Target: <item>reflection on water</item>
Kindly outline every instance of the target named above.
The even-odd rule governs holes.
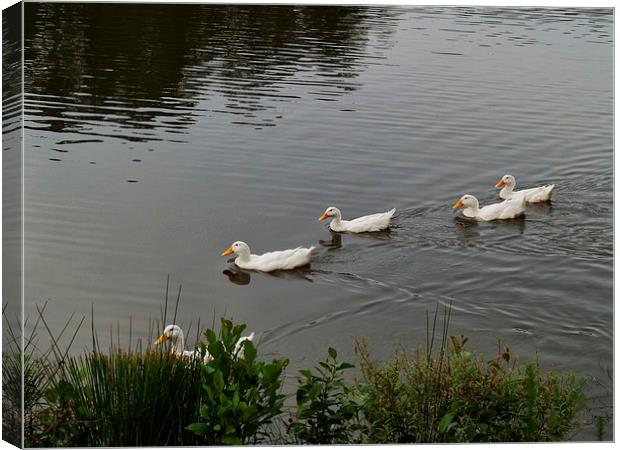
[[[240,285],[248,285],[251,280],[251,276],[248,271],[244,271],[236,267],[231,267],[222,271],[223,274],[227,276],[230,282]]]
[[[164,130],[168,139],[184,141],[181,135],[197,122],[196,115],[229,114],[231,123],[260,127],[273,126],[282,118],[276,108],[280,102],[296,102],[302,100],[298,94],[279,93],[282,83],[304,85],[316,100],[333,101],[335,96],[358,88],[355,78],[368,62],[364,62],[370,20],[386,22],[382,33],[391,33],[390,19],[398,16],[398,10],[371,10],[367,8],[343,6],[326,7],[296,6],[261,7],[248,6],[103,4],[92,5],[33,3],[26,8],[27,38],[26,56],[27,112],[39,116],[28,124],[30,129],[98,135],[93,128],[108,125],[105,135],[133,141],[159,141]],[[225,103],[205,110],[196,108],[198,99],[221,94]],[[316,79],[309,82],[299,76],[305,72],[317,73]]]
[[[483,232],[492,232],[496,238],[511,236],[515,236],[524,234],[526,227],[525,215],[514,219],[502,220],[497,220],[489,222],[482,222],[459,215],[454,217],[455,230],[459,241],[467,245],[474,245],[484,238]]]
[[[229,281],[235,284],[242,285],[246,285],[250,284],[252,277],[252,273],[265,276],[283,279],[299,279],[314,282],[311,276],[312,272],[309,265],[308,265],[290,270],[279,270],[268,272],[251,271],[243,269],[233,264],[229,268],[225,269],[222,273],[227,276]]]
[[[337,233],[330,230],[331,239],[329,240],[320,240],[318,241],[320,245],[324,247],[328,250],[334,250],[338,249],[342,247],[342,237],[341,233]]]
[[[542,202],[528,205],[528,211],[530,214],[533,213],[537,215],[551,216],[553,211],[553,205],[551,200],[547,202]]]

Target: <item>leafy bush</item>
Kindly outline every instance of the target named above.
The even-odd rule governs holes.
[[[369,441],[377,443],[448,442],[533,442],[562,440],[581,423],[579,413],[584,403],[583,388],[586,380],[576,380],[573,374],[562,375],[552,372],[543,375],[537,361],[519,365],[511,357],[508,348],[500,346],[497,356],[487,361],[465,350],[464,346],[467,339],[452,337],[450,347],[444,341],[436,356],[419,350],[411,355],[400,352],[392,363],[373,363],[363,342],[358,342],[363,382],[357,385],[367,398],[362,408],[369,425]]]
[[[345,386],[343,379],[343,371],[355,366],[347,362],[337,363],[337,353],[335,349],[329,347],[327,359],[315,367],[316,374],[306,369],[299,370],[304,378],[299,380],[299,384],[296,396],[297,404],[296,418],[289,427],[290,432],[302,443],[311,444],[344,444],[356,442],[359,438],[355,433],[361,429],[358,414],[360,410],[357,400],[351,388]]]
[[[202,403],[199,408],[200,420],[191,424],[186,428],[202,438],[201,445],[242,444],[255,444],[265,440],[265,427],[272,423],[273,418],[281,414],[285,396],[280,393],[283,372],[289,361],[285,359],[275,359],[269,363],[256,360],[256,348],[250,340],[243,340],[241,348],[238,352],[236,346],[246,325],[234,325],[228,320],[222,319],[219,339],[211,329],[203,333],[208,343],[206,349],[212,357],[202,368],[203,388]]]

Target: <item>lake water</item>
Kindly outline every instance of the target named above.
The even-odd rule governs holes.
[[[159,317],[168,274],[172,295],[183,285],[177,322],[190,329],[189,345],[194,344],[198,318],[205,325],[226,314],[260,334],[261,352],[291,358],[290,375],[324,357],[328,346],[336,347],[346,360],[354,357],[354,336],[365,336],[376,359],[389,359],[400,345],[413,346],[425,341],[427,311],[452,303],[451,333],[468,335],[472,347],[492,356],[499,338],[524,360],[539,356],[542,365],[589,376],[594,413],[611,413],[613,322],[613,19],[612,9],[553,9],[151,5],[25,3],[25,315],[36,315],[35,305],[48,301],[46,316],[51,327],[59,329],[72,313],[89,318],[92,304],[101,341],[113,334],[128,339],[130,319],[133,338],[149,336],[149,320]],[[450,206],[464,193],[476,195],[484,205],[497,200],[496,181],[506,173],[514,174],[520,187],[556,183],[553,203],[528,207],[525,220],[473,224],[460,221]],[[234,240],[245,240],[255,253],[304,245],[317,246],[311,268],[278,276],[238,273],[221,253]],[[317,218],[329,205],[340,207],[345,218],[398,208],[390,233],[333,236]],[[82,327],[74,351],[89,347],[90,326]],[[593,426],[574,438],[594,439]]]

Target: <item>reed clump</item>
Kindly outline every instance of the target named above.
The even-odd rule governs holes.
[[[95,351],[86,355],[68,359],[64,367],[45,394],[47,406],[40,415],[40,423],[35,438],[41,446],[69,446],[92,447],[166,445],[198,445],[198,441],[185,427],[197,418],[202,395],[201,368],[199,361],[190,361],[172,354],[152,351],[137,353],[116,350],[108,354]]]

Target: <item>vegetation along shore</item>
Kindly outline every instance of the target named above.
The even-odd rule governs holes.
[[[83,447],[250,444],[435,443],[468,442],[538,442],[570,439],[588,420],[596,420],[601,430],[606,417],[593,417],[586,407],[585,378],[578,379],[574,374],[542,370],[536,358],[522,363],[499,341],[496,354],[489,359],[467,347],[467,337],[449,335],[450,306],[427,317],[427,342],[411,350],[403,348],[395,352],[392,361],[375,362],[363,338],[357,338],[355,362],[341,362],[335,348],[328,348],[325,359],[295,375],[296,386],[286,393],[287,358],[264,359],[260,353],[260,345],[243,336],[246,327],[223,317],[218,326],[209,328],[203,333],[194,353],[178,354],[168,344],[139,343],[126,350],[111,342],[104,350],[92,325],[92,350],[74,356],[70,350],[73,338],[64,349],[46,324],[42,307],[35,327],[47,330],[53,346],[47,353],[38,352],[33,331],[24,348],[25,445],[31,447],[79,446]],[[19,442],[19,408],[21,393],[17,388],[21,356],[15,340],[3,354],[3,412],[5,416],[4,435],[10,441]],[[5,327],[11,325],[5,316]]]

